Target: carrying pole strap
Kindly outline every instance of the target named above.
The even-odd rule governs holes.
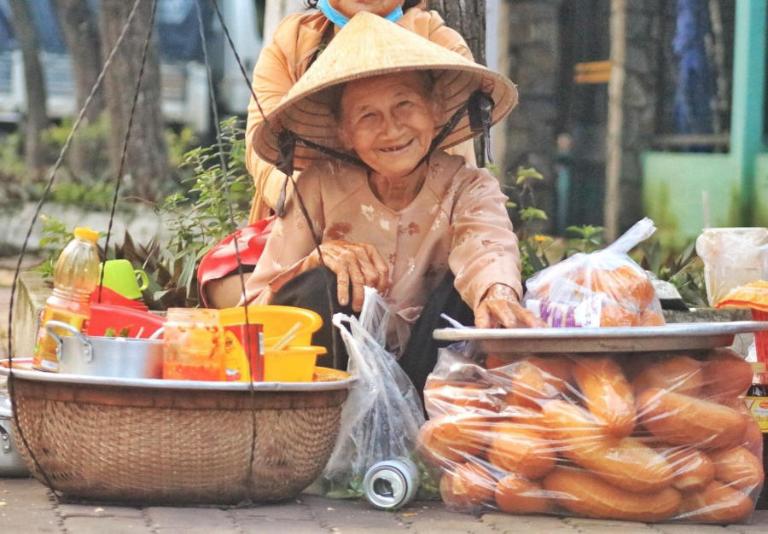
[[[14,388],[13,360],[14,356],[13,339],[13,311],[16,291],[23,261],[27,251],[32,232],[39,217],[43,206],[47,200],[59,170],[70,147],[73,139],[80,126],[95,95],[102,85],[104,78],[124,40],[126,35],[134,20],[139,6],[146,0],[135,0],[126,20],[96,79],[73,124],[54,164],[49,173],[48,181],[34,212],[23,243],[16,266],[13,279],[9,304],[8,325],[8,338],[7,343],[9,362],[8,387],[12,408],[14,423],[21,441],[46,485],[58,503],[59,497],[50,478],[40,464],[28,442],[18,416],[18,410]],[[143,73],[143,65],[146,59],[146,49],[151,37],[152,25],[150,25],[145,41],[141,73]],[[110,229],[114,213],[114,205],[119,189],[120,175],[118,174],[110,221]],[[151,17],[154,22],[157,0],[153,0]],[[140,84],[140,79],[137,83],[137,92]],[[132,123],[133,111],[129,123]]]

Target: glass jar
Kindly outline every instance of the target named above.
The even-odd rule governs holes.
[[[225,379],[224,352],[224,335],[217,310],[185,308],[173,308],[168,310],[164,333],[164,350],[163,379],[216,381]]]

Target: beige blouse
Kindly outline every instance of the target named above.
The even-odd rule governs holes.
[[[430,158],[428,174],[423,186],[412,203],[401,211],[394,211],[379,201],[370,188],[365,169],[344,163],[327,161],[317,162],[304,171],[298,186],[316,233],[324,240],[343,240],[372,244],[389,263],[391,280],[388,302],[395,313],[410,323],[416,320],[430,294],[442,280],[449,267],[455,276],[455,286],[464,301],[474,310],[490,286],[496,283],[508,284],[521,296],[518,242],[505,207],[506,198],[497,181],[488,171],[467,165],[463,158],[438,151]],[[275,292],[299,273],[301,261],[314,250],[314,242],[295,196],[291,195],[284,218],[276,220],[262,256],[247,283],[248,299],[263,304],[268,303]]]

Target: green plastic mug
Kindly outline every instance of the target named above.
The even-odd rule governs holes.
[[[128,260],[122,259],[117,260],[109,260],[101,264],[101,268],[104,272],[103,277],[103,285],[127,298],[135,300],[142,297],[142,291],[148,288],[149,282],[147,274],[142,269],[134,269],[133,265]]]

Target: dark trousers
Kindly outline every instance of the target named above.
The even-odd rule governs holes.
[[[428,298],[421,315],[413,326],[411,336],[399,363],[421,395],[428,375],[436,365],[438,348],[449,343],[433,340],[432,330],[448,326],[440,317],[443,312],[465,325],[474,325],[474,317],[472,311],[461,298],[453,286],[454,278],[450,271],[440,284]],[[304,273],[287,283],[275,296],[272,303],[306,308],[317,312],[323,319],[323,327],[313,336],[313,344],[327,347],[329,354],[319,358],[318,365],[346,369],[348,357],[340,335],[333,325],[331,320],[334,313],[354,314],[349,306],[341,307],[337,301],[336,280],[335,274],[324,268],[318,268]]]

